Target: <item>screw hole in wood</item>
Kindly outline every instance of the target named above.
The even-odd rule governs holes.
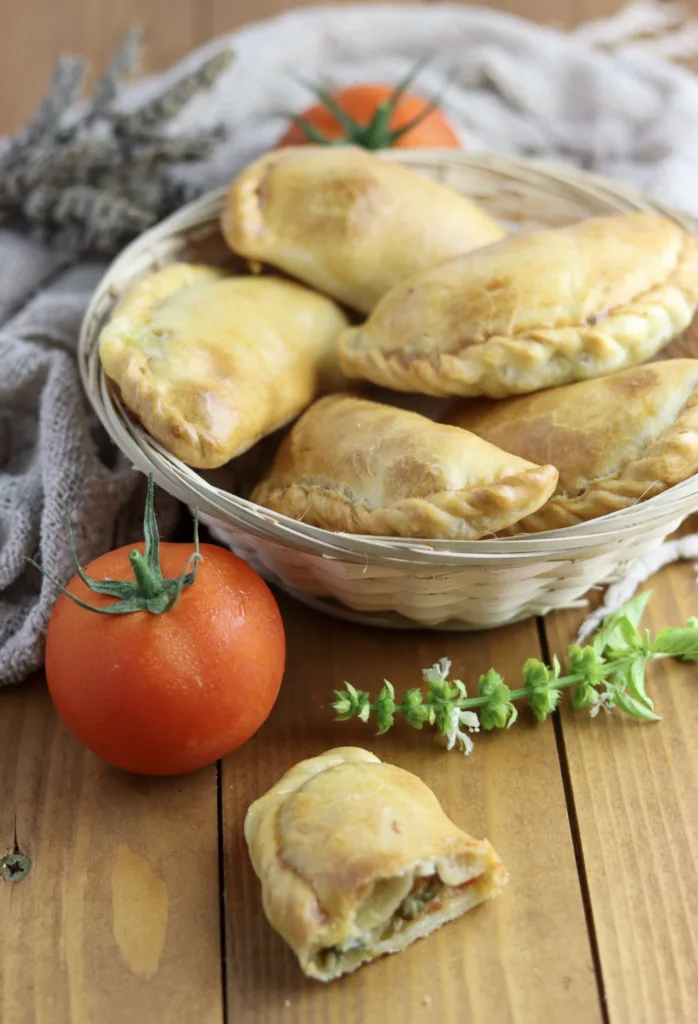
[[[31,860],[23,854],[15,852],[7,855],[0,860],[0,876],[5,882],[16,883],[24,879],[31,869]]]

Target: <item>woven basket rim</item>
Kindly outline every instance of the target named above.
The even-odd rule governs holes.
[[[107,312],[126,284],[170,258],[163,256],[174,238],[209,233],[227,190],[223,187],[209,192],[186,205],[131,242],[109,265],[94,293],[82,321],[78,348],[78,362],[83,386],[91,404],[111,438],[142,473],[153,472],[157,482],[180,499],[227,524],[287,548],[295,548],[330,559],[382,565],[452,567],[464,564],[497,564],[559,558],[562,562],[589,556],[590,549],[606,547],[666,524],[668,532],[698,506],[698,474],[643,503],[571,527],[505,538],[458,541],[380,537],[336,533],[299,522],[216,487],[164,449],[142,427],[134,423],[109,386],[98,359],[97,340]],[[541,161],[484,153],[432,149],[384,151],[381,157],[417,167],[460,165],[530,183],[564,184],[577,196],[600,199],[617,210],[644,210],[670,217],[697,235],[698,227],[692,217],[652,199],[634,187],[605,177]]]

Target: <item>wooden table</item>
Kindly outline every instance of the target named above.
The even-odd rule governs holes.
[[[416,684],[421,669],[446,654],[467,682],[493,664],[514,679],[525,657],[565,651],[582,613],[563,613],[478,635],[378,632],[328,620],[281,597],[289,643],[288,671],[273,717],[251,742],[224,762],[183,779],[155,780],[127,777],[108,768],[74,742],[57,719],[41,679],[0,695],[0,854],[22,854],[29,869],[0,880],[0,1021],[4,1024],[275,1024],[392,1024],[494,1022],[573,1024],[681,1024],[698,1020],[698,785],[696,668],[663,662],[651,669],[652,690],[664,721],[658,726],[564,710],[543,726],[525,719],[510,732],[480,736],[469,760],[433,747],[425,735],[401,728],[378,740],[366,726],[333,723],[332,690],[346,679],[374,689],[386,675],[400,688]],[[331,987],[304,982],[291,954],[264,921],[241,830],[245,807],[297,760],[347,742],[360,744],[420,775],[435,791],[452,817],[474,835],[489,837],[512,873],[506,894],[397,957],[388,958]],[[53,57],[61,47],[92,54],[100,66],[127,26],[138,20],[147,28],[149,65],[159,68],[213,34],[290,5],[281,0],[230,3],[223,0],[24,0],[5,4],[0,51],[0,130],[16,127],[45,87]],[[695,571],[685,563],[662,572],[652,581],[651,628],[675,625],[698,610]],[[498,6],[535,17],[570,23],[614,10],[616,0],[499,0]]]

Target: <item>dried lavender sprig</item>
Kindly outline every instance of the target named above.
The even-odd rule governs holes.
[[[202,65],[174,82],[165,92],[144,104],[136,110],[117,117],[114,127],[118,133],[134,136],[149,136],[153,130],[179,113],[199,91],[205,88],[210,88],[231,63],[234,55],[232,50],[225,49],[215,54]]]
[[[135,71],[140,62],[142,50],[142,29],[133,27],[128,33],[97,84],[92,101],[84,119],[85,123],[89,123],[106,114],[116,98],[119,86],[128,75]]]
[[[173,165],[204,159],[224,135],[223,128],[173,137],[166,132],[167,120],[180,111],[196,92],[211,85],[233,58],[229,50],[215,55],[199,69],[181,76],[164,94],[127,115],[113,109],[119,81],[135,63],[139,34],[130,33],[109,67],[91,102],[82,110],[71,108],[80,86],[85,62],[70,57],[59,61],[51,93],[32,120],[0,153],[0,222],[23,223],[45,240],[59,245],[76,257],[85,253],[110,256],[134,236],[198,193],[193,186],[174,178],[169,171]]]
[[[98,181],[101,188],[126,195],[133,194],[135,177],[146,174],[152,185],[152,171],[166,165],[201,160],[208,156],[218,142],[218,134],[212,133],[168,138],[157,138],[148,143],[132,147],[125,139],[82,138],[66,143],[62,148],[41,150],[14,169],[9,169],[0,179],[0,207],[14,207],[30,190],[48,181],[53,188],[68,187],[77,184],[93,184]]]
[[[15,163],[17,159],[22,157],[26,150],[40,142],[45,144],[56,137],[59,132],[62,118],[78,96],[83,83],[87,63],[84,59],[69,55],[62,55],[57,62],[53,77],[51,90],[21,131],[16,134],[0,158],[0,170],[4,171]]]
[[[123,240],[148,228],[155,221],[155,213],[141,208],[126,199],[83,185],[76,185],[66,189],[60,190],[44,186],[35,190],[28,199],[26,212],[28,217],[42,227],[44,235],[60,234],[62,245],[72,251],[76,250],[77,227],[81,229],[85,243],[77,248],[102,252],[116,240]]]
[[[34,188],[48,181],[54,188],[92,181],[100,173],[110,171],[123,162],[121,148],[115,140],[109,139],[84,138],[66,142],[63,146],[36,150],[14,169],[7,170],[0,178],[0,206],[14,206]]]

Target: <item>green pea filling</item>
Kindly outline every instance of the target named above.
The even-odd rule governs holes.
[[[399,931],[404,921],[413,921],[424,913],[428,907],[442,891],[446,887],[438,875],[416,879],[409,894],[405,898],[397,909],[391,920],[387,924],[380,938],[385,939],[390,937],[395,931]],[[365,944],[354,941],[350,946],[344,949],[338,946],[329,947],[321,951],[318,956],[321,966],[326,970],[332,970],[337,967],[342,956],[349,952],[359,952],[365,950]]]
[[[420,916],[426,908],[442,890],[444,886],[438,875],[418,879],[413,886],[411,891],[397,910],[397,915],[405,920],[411,921]]]

